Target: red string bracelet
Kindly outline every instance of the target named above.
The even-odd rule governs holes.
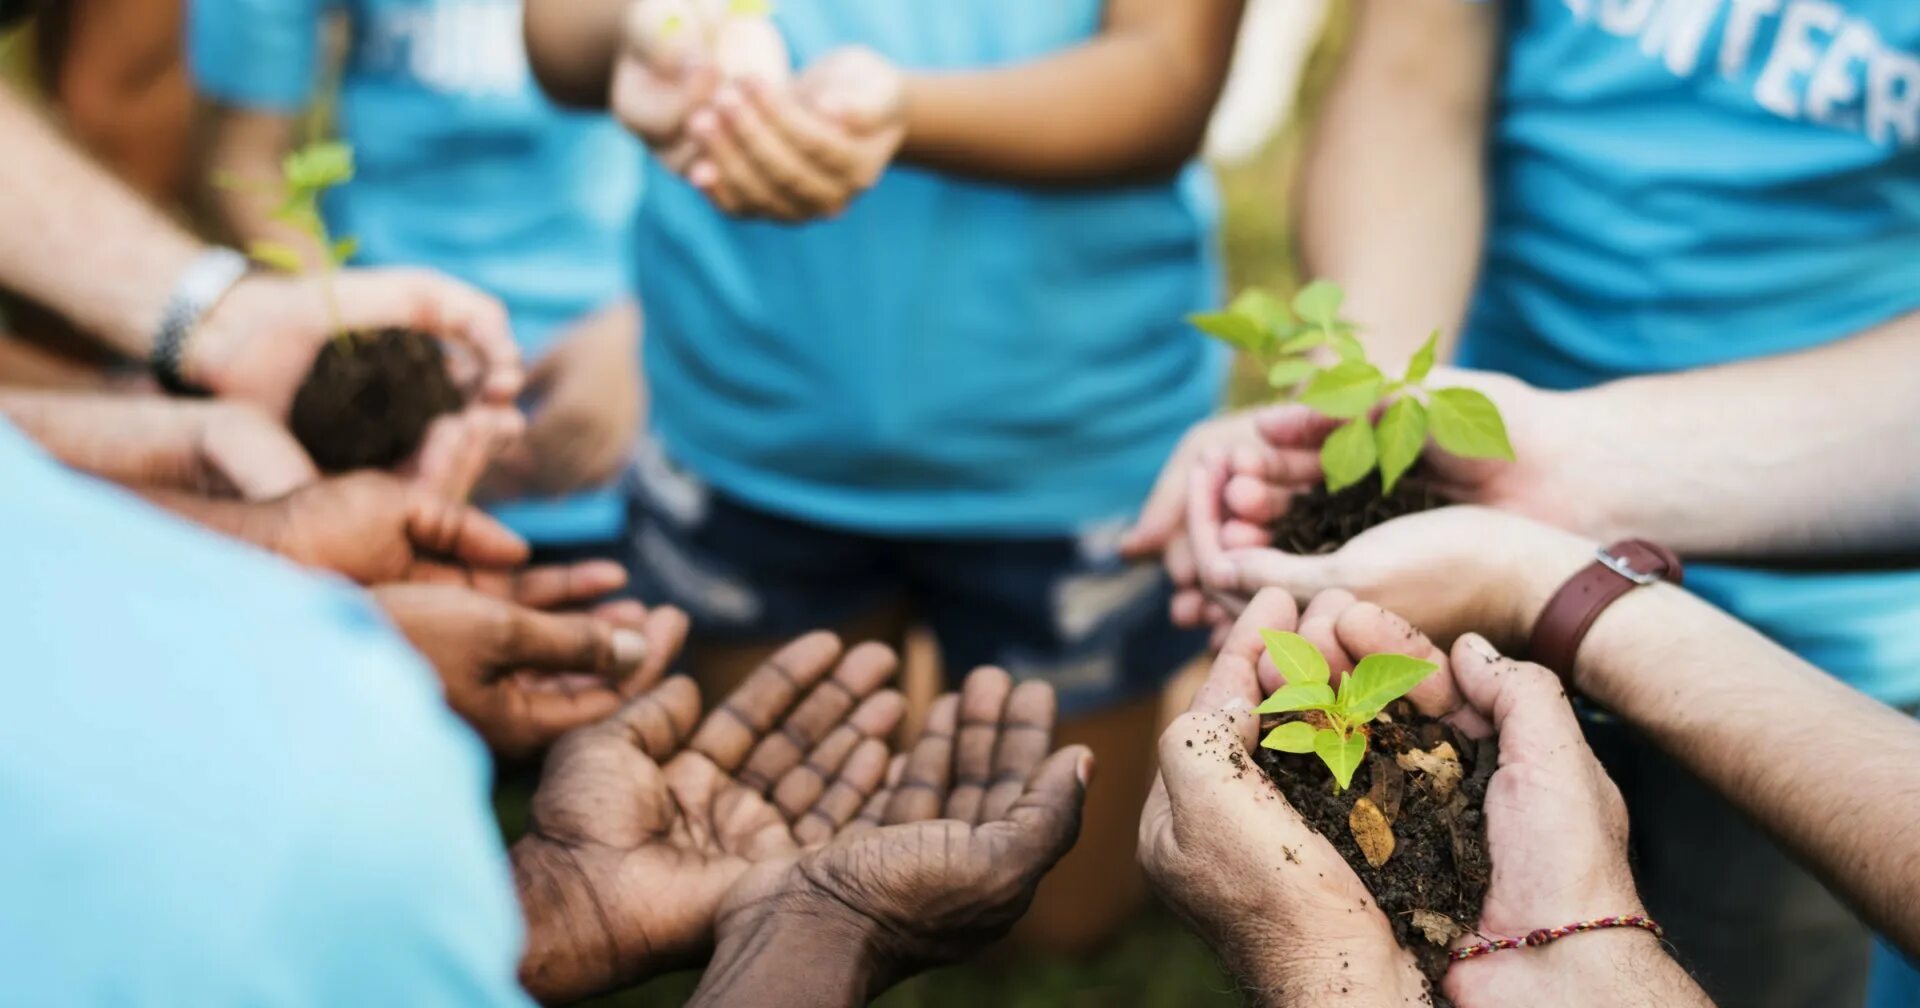
[[[1559,927],[1538,929],[1521,938],[1500,938],[1453,950],[1448,955],[1450,961],[1459,962],[1505,950],[1541,946],[1570,935],[1611,928],[1632,927],[1647,930],[1658,938],[1664,938],[1664,929],[1647,915],[1626,915],[1599,918]]]

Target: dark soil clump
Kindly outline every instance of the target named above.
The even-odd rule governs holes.
[[[1392,495],[1382,497],[1377,474],[1336,493],[1329,493],[1325,485],[1317,482],[1308,492],[1294,496],[1285,514],[1271,527],[1275,548],[1297,555],[1319,555],[1333,552],[1364,531],[1396,518],[1444,506],[1449,503],[1418,477],[1418,470],[1397,484]]]
[[[440,415],[461,409],[465,399],[448,374],[445,356],[438,341],[425,333],[399,329],[388,329],[329,340],[294,398],[289,428],[322,471],[341,472],[365,468],[388,468],[406,459],[418,449],[431,422]]]
[[[1413,953],[1430,984],[1435,1005],[1447,1006],[1439,986],[1447,968],[1447,947],[1453,936],[1476,929],[1492,868],[1485,833],[1484,802],[1487,784],[1499,761],[1496,740],[1469,740],[1442,722],[1419,715],[1402,700],[1389,707],[1390,722],[1374,722],[1370,748],[1349,789],[1336,795],[1328,769],[1314,754],[1296,755],[1260,748],[1255,760],[1309,824],[1329,839],[1369,889],[1388,918],[1401,945]],[[1378,868],[1371,865],[1356,833],[1357,805],[1363,798],[1379,811],[1391,828],[1391,851]],[[1265,719],[1262,732],[1301,715],[1282,715]]]

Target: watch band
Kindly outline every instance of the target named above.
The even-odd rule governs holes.
[[[180,276],[162,312],[148,361],[149,369],[163,389],[173,395],[199,395],[205,392],[185,380],[181,366],[186,341],[204,317],[249,271],[249,262],[240,252],[225,248],[212,248],[198,256]]]
[[[1531,660],[1556,672],[1571,690],[1571,678],[1578,649],[1596,620],[1613,602],[1634,589],[1664,580],[1677,585],[1683,582],[1684,568],[1680,558],[1666,547],[1644,540],[1624,540],[1598,550],[1594,562],[1570,578],[1547,603],[1534,627],[1529,650]]]

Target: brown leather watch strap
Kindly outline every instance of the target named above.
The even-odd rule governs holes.
[[[1671,550],[1649,541],[1636,539],[1619,542],[1598,551],[1594,562],[1570,578],[1547,603],[1533,629],[1529,659],[1556,672],[1569,687],[1578,649],[1596,620],[1613,602],[1635,588],[1664,580],[1680,585],[1685,572],[1681,561]]]

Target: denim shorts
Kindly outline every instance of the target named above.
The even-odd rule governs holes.
[[[679,606],[692,617],[696,638],[716,643],[770,643],[822,628],[830,629],[898,603],[935,634],[950,682],[979,665],[999,665],[1019,680],[1040,679],[1055,685],[1063,714],[1091,713],[1158,691],[1183,664],[1203,652],[1205,635],[1176,629],[1167,618],[1172,585],[1156,564],[1129,564],[1117,555],[1125,518],[1091,525],[1078,535],[1018,538],[901,537],[830,528],[760,510],[722,493],[669,461],[658,445],[643,445],[625,485],[629,511],[628,560],[634,591],[643,602]]]

